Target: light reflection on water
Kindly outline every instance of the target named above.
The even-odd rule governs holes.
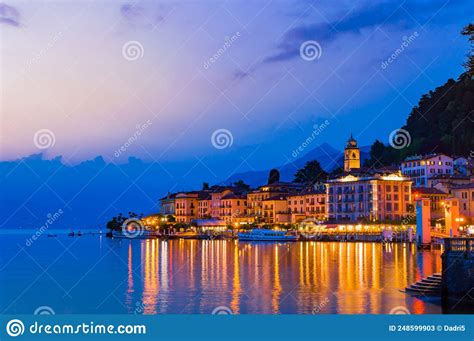
[[[8,252],[2,256],[0,264],[2,268],[1,287],[8,295],[1,299],[0,306],[3,312],[26,313],[41,305],[51,306],[57,313],[133,313],[157,314],[170,313],[211,313],[215,307],[224,306],[239,314],[258,313],[272,314],[287,313],[305,314],[318,313],[371,314],[388,313],[393,307],[405,306],[413,313],[440,313],[441,309],[437,302],[424,301],[410,297],[399,291],[409,284],[441,269],[440,251],[418,253],[413,245],[401,244],[315,242],[275,243],[244,243],[236,241],[158,240],[113,240],[96,236],[70,238],[61,236],[59,240],[43,238],[8,262],[18,251],[20,243],[9,244],[1,243]],[[26,267],[32,267],[32,272],[21,271]],[[62,254],[53,266],[47,267]],[[44,274],[39,266],[48,271]],[[64,247],[70,247],[66,253]],[[35,258],[37,265],[30,258]]]

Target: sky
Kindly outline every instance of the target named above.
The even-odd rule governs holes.
[[[468,44],[458,32],[474,17],[471,1],[265,1],[12,1],[0,3],[0,26],[1,114],[0,159],[11,160],[40,152],[50,159],[62,154],[65,162],[76,163],[102,155],[105,160],[116,163],[126,162],[129,156],[166,163],[193,161],[207,168],[207,160],[214,166],[212,173],[219,173],[221,164],[238,170],[261,169],[291,161],[293,152],[317,129],[317,134],[312,146],[305,146],[303,153],[320,144],[327,143],[340,150],[352,132],[361,145],[369,145],[377,138],[387,143],[390,133],[404,124],[407,116],[422,94],[460,75]]]

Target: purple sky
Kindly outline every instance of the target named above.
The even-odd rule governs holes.
[[[459,32],[473,17],[472,3],[465,1],[352,1],[174,1],[146,2],[88,1],[8,1],[0,5],[1,71],[1,133],[0,150],[3,161],[43,151],[48,159],[61,154],[71,164],[100,155],[113,162],[123,162],[131,155],[145,159],[166,162],[222,157],[223,162],[235,162],[235,167],[244,160],[252,160],[252,168],[269,168],[265,165],[286,163],[293,152],[312,133],[314,125],[329,122],[316,138],[315,145],[327,142],[340,150],[351,131],[363,146],[370,144],[377,138],[386,142],[391,131],[400,127],[421,95],[460,74],[468,45]],[[300,46],[307,41],[316,41],[321,48],[315,60],[306,60],[300,56]],[[226,129],[233,143],[217,149],[211,142],[212,134],[219,129]],[[393,54],[407,41],[401,53]]]

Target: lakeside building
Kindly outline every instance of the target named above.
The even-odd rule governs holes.
[[[401,170],[403,175],[412,179],[414,187],[428,187],[428,179],[436,175],[441,175],[445,174],[452,175],[454,174],[454,169],[453,158],[444,154],[431,154],[423,156],[418,155],[407,157],[401,164]]]
[[[281,196],[285,196],[292,193],[296,193],[302,190],[303,186],[300,184],[286,182],[282,182],[278,181],[273,183],[262,186],[257,189],[247,193],[247,215],[250,217],[255,217],[256,221],[262,220],[264,222],[269,219],[265,219],[264,214],[264,201],[270,198]]]
[[[236,217],[247,216],[247,195],[243,194],[236,193],[231,190],[227,189],[221,193],[220,204],[219,218],[229,224],[234,223],[234,218]]]
[[[458,186],[451,189],[453,197],[457,198],[459,201],[459,211],[461,217],[472,220],[470,221],[474,223],[474,183],[467,184]]]
[[[322,185],[314,189],[307,190],[297,194],[289,195],[287,199],[288,201],[288,210],[291,217],[291,224],[299,223],[305,220],[323,221],[327,220],[326,199],[326,185]]]
[[[411,202],[411,179],[404,177],[399,173],[387,172],[379,170],[372,171],[367,170],[363,172],[354,173],[329,180],[327,184],[328,217],[330,220],[347,221],[367,220],[374,221],[391,220],[398,221],[402,219],[410,213]]]
[[[175,201],[176,193],[168,193],[166,196],[160,199],[161,209],[161,213],[164,215],[175,215]]]
[[[444,209],[444,204],[445,200],[449,197],[449,194],[442,191],[436,188],[431,188],[420,187],[414,188],[412,190],[413,201],[419,198],[425,198],[430,200],[430,209],[431,219],[437,219],[444,218],[445,214]]]
[[[181,223],[188,223],[188,225],[192,221],[197,218],[198,210],[198,204],[199,196],[198,192],[185,192],[181,193],[177,193],[175,197],[175,212],[176,222]]]
[[[322,222],[330,221],[339,222],[376,221],[400,221],[413,213],[414,200],[418,198],[430,198],[430,210],[432,219],[444,218],[445,210],[443,203],[453,197],[458,198],[460,203],[460,212],[463,217],[474,218],[474,177],[466,175],[458,168],[467,167],[467,174],[470,174],[469,159],[457,158],[455,165],[452,158],[443,154],[409,157],[401,165],[402,171],[397,167],[369,168],[361,167],[360,152],[356,140],[351,135],[344,148],[344,171],[331,177],[317,186],[309,188],[297,183],[278,181],[251,190],[233,186],[215,186],[197,191],[170,194],[160,199],[162,214],[173,214],[179,223],[190,223],[197,220],[218,221],[228,225],[253,224],[297,224],[307,220]],[[415,182],[418,186],[411,188]]]

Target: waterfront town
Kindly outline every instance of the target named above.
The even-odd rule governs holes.
[[[417,155],[408,157],[397,167],[370,168],[361,166],[360,150],[355,139],[351,136],[344,149],[344,166],[340,173],[328,177],[326,181],[307,184],[279,181],[278,170],[270,174],[268,183],[254,189],[236,184],[228,186],[206,186],[201,190],[173,193],[169,193],[160,200],[161,214],[182,225],[194,225],[210,230],[221,230],[225,228],[254,225],[285,226],[310,222],[317,225],[328,227],[339,224],[353,225],[360,229],[363,224],[372,226],[383,223],[397,226],[407,226],[416,222],[416,201],[428,203],[430,209],[427,213],[430,225],[442,235],[455,236],[471,232],[474,214],[474,189],[473,162],[472,158],[450,156],[443,154]]]

